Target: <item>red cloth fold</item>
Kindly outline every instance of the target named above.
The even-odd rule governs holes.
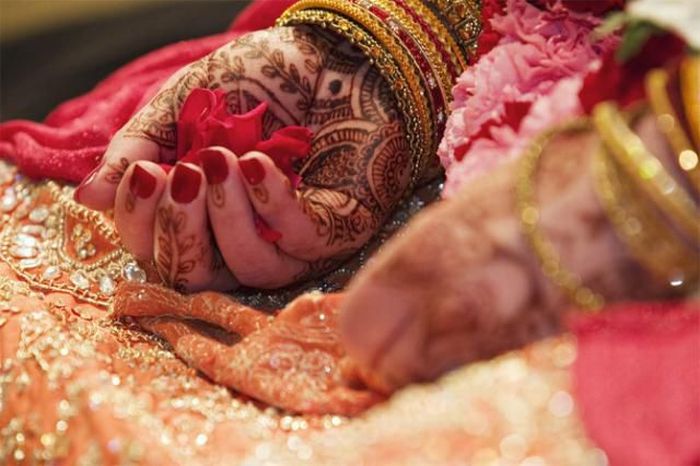
[[[178,69],[199,58],[245,32],[272,26],[275,20],[295,0],[255,0],[233,23],[229,32],[177,43],[157,50],[135,60],[115,72],[86,94],[66,102],[58,107],[41,123],[22,120],[14,120],[0,124],[0,157],[12,161],[26,174],[35,178],[51,178],[79,182],[98,164],[112,135],[141,107],[151,98],[166,79]]]
[[[571,326],[577,338],[578,354],[574,367],[574,391],[587,432],[595,443],[606,451],[611,466],[700,466],[700,303],[696,301],[678,303],[634,303],[609,307],[604,314],[575,318]]]

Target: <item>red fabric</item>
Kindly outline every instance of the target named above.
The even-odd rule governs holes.
[[[150,99],[164,81],[179,68],[203,56],[244,32],[269,27],[285,8],[292,4],[295,0],[255,0],[234,22],[228,32],[203,38],[180,42],[152,52],[124,66],[103,81],[87,94],[64,103],[57,108],[41,123],[22,120],[9,121],[0,125],[0,156],[13,162],[26,174],[35,178],[50,178],[79,182],[98,164],[112,135],[146,102]]]
[[[611,466],[700,466],[700,302],[680,303],[634,303],[618,306],[603,314],[573,319],[572,328],[578,341],[578,356],[574,366],[574,390],[588,434],[607,453]]]

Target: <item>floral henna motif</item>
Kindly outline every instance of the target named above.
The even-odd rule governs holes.
[[[188,283],[186,275],[193,271],[198,261],[197,254],[196,239],[194,234],[184,234],[187,230],[187,216],[184,212],[176,210],[171,206],[158,209],[157,218],[159,229],[159,233],[157,238],[158,248],[156,259],[156,264],[160,277],[169,285],[178,290],[184,290]]]
[[[198,87],[209,87],[211,80],[207,69],[209,56],[207,56],[193,63],[179,73],[172,83],[167,83],[161,91],[141,110],[131,119],[125,130],[125,136],[140,137],[145,138],[157,143],[164,148],[173,149],[176,144],[176,122],[179,108],[192,90]]]
[[[244,113],[251,110],[264,101],[269,103],[269,111],[265,118],[263,135],[267,136],[283,126],[299,123],[312,102],[319,73],[323,69],[326,55],[340,39],[330,35],[312,33],[309,28],[301,26],[253,33],[241,37],[231,43],[218,49],[179,72],[146,106],[133,117],[125,130],[125,135],[144,138],[154,141],[164,148],[173,149],[176,144],[176,123],[179,109],[191,90],[198,87],[225,90],[230,113]],[[291,52],[300,54],[304,57],[303,66],[290,56]]]
[[[189,364],[215,381],[270,404],[292,411],[307,413],[335,413],[345,415],[358,414],[380,400],[380,396],[364,388],[354,365],[346,356],[337,332],[339,295],[305,295],[298,298],[273,318],[259,311],[245,307],[220,294],[208,292],[188,298],[152,285],[123,284],[120,288],[115,299],[114,312],[116,316],[137,316],[141,325],[162,337],[171,344],[177,354]],[[193,323],[192,318],[215,325],[239,336],[232,344],[223,342]]]
[[[119,184],[129,166],[129,162],[127,158],[122,157],[115,163],[108,163],[107,165],[108,169],[105,176],[106,181],[111,184]]]
[[[219,208],[223,208],[225,206],[226,200],[225,192],[221,183],[217,184],[210,184],[209,197],[215,206]]]
[[[376,218],[355,199],[336,191],[308,188],[299,196],[304,212],[315,222],[317,235],[325,241],[327,246],[346,245],[358,245],[368,232],[374,232],[378,226]]]
[[[346,43],[329,53],[314,102],[306,116],[306,123],[315,133],[310,155],[301,169],[302,182],[298,196],[304,211],[316,223],[316,233],[336,255],[356,248],[366,242],[404,195],[409,183],[412,162],[403,124],[396,110],[395,102],[386,82],[358,51]]]

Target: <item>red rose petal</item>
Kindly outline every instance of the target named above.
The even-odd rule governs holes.
[[[256,213],[254,215],[253,219],[257,234],[263,239],[268,242],[273,243],[277,241],[282,238],[282,234],[278,231],[271,228],[265,221],[265,220]]]
[[[257,143],[262,139],[263,134],[263,119],[268,107],[267,103],[263,102],[254,109],[242,115],[232,115],[228,117],[228,122],[231,122],[233,129],[229,134],[228,147],[236,154],[240,156],[254,149]]]
[[[511,127],[514,131],[518,131],[523,118],[528,114],[532,105],[532,102],[525,101],[527,102],[506,102],[504,106],[504,114],[502,120],[503,123]]]
[[[230,114],[227,108],[226,95],[221,89],[213,90],[197,88],[190,93],[182,107],[177,124],[178,135],[177,148],[177,160],[199,164],[198,151],[209,146],[223,146],[238,155],[242,155],[252,150],[258,150],[267,154],[292,182],[296,186],[299,179],[293,168],[293,161],[309,155],[313,133],[305,127],[291,126],[280,129],[271,134],[269,139],[263,141],[263,120],[268,107],[267,103],[262,103],[252,110],[243,114],[237,115]]]
[[[216,94],[208,89],[202,88],[196,88],[191,91],[180,110],[177,125],[177,146],[176,151],[178,160],[184,156],[191,148],[195,138],[200,133],[200,129],[201,122],[205,120],[211,110],[217,106],[217,98]]]

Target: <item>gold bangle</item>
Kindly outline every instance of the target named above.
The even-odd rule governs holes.
[[[686,56],[680,65],[680,72],[681,92],[685,113],[690,127],[690,131],[695,143],[695,148],[700,151],[700,57],[694,56]]]
[[[415,152],[411,181],[413,187],[421,180],[434,160],[446,122],[453,82],[467,66],[468,60],[465,43],[459,40],[465,34],[473,34],[480,24],[478,2],[474,0],[451,0],[435,2],[420,0],[300,0],[289,7],[277,21],[277,25],[310,24],[333,30],[358,46],[386,79],[397,99],[411,146]],[[434,11],[437,3],[444,3],[442,10]]]
[[[568,270],[561,263],[560,256],[541,230],[539,224],[539,212],[535,198],[534,180],[542,153],[544,148],[554,135],[560,132],[573,131],[582,131],[590,128],[589,121],[582,119],[577,119],[566,125],[553,128],[541,134],[533,140],[523,154],[518,169],[518,177],[516,183],[516,202],[522,229],[526,239],[538,261],[545,276],[557,286],[562,289],[572,302],[582,309],[592,311],[599,309],[604,305],[604,298],[599,294],[583,284],[581,278]]]
[[[643,267],[654,275],[670,284],[674,289],[682,290],[695,282],[700,274],[700,264],[697,251],[693,251],[687,244],[674,234],[672,229],[649,203],[645,202],[643,194],[635,184],[630,181],[619,164],[609,153],[602,142],[593,160],[593,179],[597,195],[617,235],[627,247],[632,255]]]
[[[649,153],[642,141],[629,127],[613,102],[604,102],[597,105],[593,111],[593,119],[595,127],[612,156],[616,159],[618,163],[645,196],[649,199],[666,215],[674,222],[686,238],[697,238],[700,214],[694,202],[690,196],[673,178],[665,169],[656,157]]]
[[[460,46],[460,42],[451,34],[449,30],[441,21],[440,17],[432,10],[426,6],[424,0],[407,0],[410,5],[425,21],[431,28],[442,44],[446,45],[453,61],[462,73],[469,65],[469,59],[467,52],[470,48],[470,43],[465,47]],[[468,13],[475,14],[478,19],[481,11],[477,4]],[[468,0],[473,4],[475,0]],[[480,25],[478,30],[480,33]],[[475,42],[474,38],[471,42]],[[478,38],[478,31],[476,37]]]
[[[677,162],[683,173],[687,174],[696,190],[700,192],[700,169],[698,165],[698,153],[694,150],[690,140],[686,134],[670,100],[667,91],[669,76],[665,69],[655,69],[648,73],[645,81],[647,96],[657,119],[657,125],[666,138],[677,158]]]
[[[468,52],[468,54],[473,56],[479,35],[482,29],[482,25],[479,17],[482,3],[478,0],[421,0],[429,5],[436,14],[442,18],[442,22],[449,24],[458,40]]]

